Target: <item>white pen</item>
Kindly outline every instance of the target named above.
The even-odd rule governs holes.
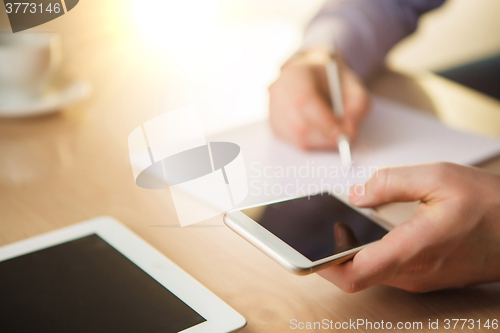
[[[344,107],[343,103],[342,92],[340,82],[339,70],[337,62],[331,57],[329,61],[326,66],[326,71],[333,111],[336,118],[340,120],[344,117]],[[342,165],[347,168],[351,167],[352,162],[349,139],[347,135],[343,133],[341,133],[338,138],[338,148],[341,159]]]

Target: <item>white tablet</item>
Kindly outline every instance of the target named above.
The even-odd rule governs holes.
[[[0,307],[2,332],[156,332],[160,333],[181,332],[191,333],[202,332],[233,332],[245,326],[245,319],[229,306],[152,247],[115,220],[109,217],[101,217],[9,245],[0,247]]]

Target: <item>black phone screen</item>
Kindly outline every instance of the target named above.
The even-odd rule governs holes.
[[[311,261],[316,261],[381,239],[388,231],[371,220],[350,207],[338,199],[328,194],[319,194],[314,196],[298,198],[267,205],[241,210],[244,214],[251,218]]]

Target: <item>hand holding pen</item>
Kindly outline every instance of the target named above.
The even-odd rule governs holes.
[[[328,82],[326,67],[331,60],[331,54],[323,50],[318,49],[305,52],[292,58],[282,67],[280,77],[269,87],[270,97],[270,123],[277,136],[303,149],[338,149],[339,136],[343,134],[347,136],[351,142],[355,139],[358,130],[369,109],[369,96],[363,82],[343,61],[340,55],[335,56],[337,64],[343,105],[343,116],[339,120],[335,115],[335,106],[331,106],[330,89]]]

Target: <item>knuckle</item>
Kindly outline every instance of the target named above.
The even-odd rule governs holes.
[[[310,143],[306,140],[302,138],[298,139],[297,139],[295,143],[300,149],[305,150],[310,150],[314,148],[314,147],[310,145]]]
[[[454,167],[454,165],[450,163],[444,162],[440,162],[434,164],[431,169],[431,173],[434,178],[439,181],[445,181],[449,178],[453,171]]]
[[[268,92],[269,92],[271,96],[273,96],[275,95],[277,90],[279,87],[280,83],[280,79],[279,79],[275,81],[268,87]]]
[[[307,139],[307,136],[308,130],[306,125],[302,123],[299,123],[292,126],[293,139],[292,137],[292,139],[296,145],[300,148],[304,150],[308,150],[312,149]]]
[[[363,283],[359,280],[353,279],[355,280],[347,280],[342,284],[340,288],[345,292],[350,294],[358,292],[364,289]]]
[[[296,93],[295,93],[293,97],[293,103],[299,108],[303,108],[313,99],[313,95],[308,91],[301,91]]]
[[[295,138],[299,141],[305,141],[306,137],[307,137],[308,129],[305,123],[301,122],[298,122],[291,125],[292,133],[293,133]]]
[[[431,263],[425,261],[419,260],[415,260],[410,263],[400,270],[400,274],[409,276],[419,274],[423,274],[423,275],[431,273],[434,269]]]

